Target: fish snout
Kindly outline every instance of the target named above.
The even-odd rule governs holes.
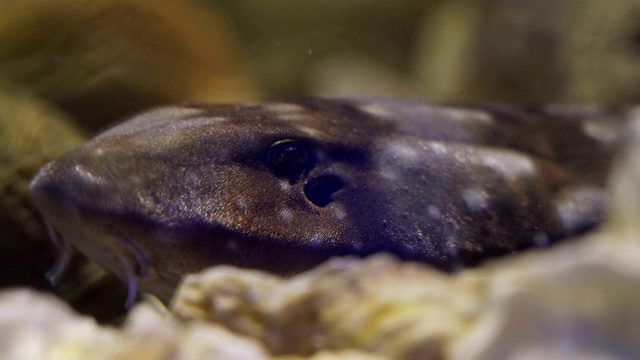
[[[107,216],[114,211],[114,204],[118,201],[118,197],[113,195],[116,191],[107,175],[99,175],[99,170],[104,168],[98,163],[92,167],[88,163],[77,162],[72,156],[59,159],[43,166],[30,185],[31,196],[43,216],[50,234],[51,239],[61,252],[58,260],[47,275],[54,284],[63,276],[68,265],[72,248],[76,248],[104,268],[115,273],[128,284],[128,295],[126,305],[130,306],[134,301],[139,279],[151,284],[160,281],[149,276],[150,260],[147,252],[130,233],[124,225],[120,228],[115,220]]]
[[[45,215],[48,213],[53,213],[60,205],[66,197],[65,190],[64,181],[61,180],[61,172],[58,165],[56,165],[54,161],[46,164],[41,168],[36,176],[31,182],[29,188],[30,194],[38,209]]]
[[[87,166],[80,163],[61,158],[43,166],[30,184],[30,194],[39,210],[47,217],[61,215],[60,212],[70,212],[79,208],[88,209],[97,209],[110,198],[110,191],[108,183],[103,176],[98,175]]]

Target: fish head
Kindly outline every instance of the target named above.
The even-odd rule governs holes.
[[[372,143],[377,134],[393,131],[388,123],[369,121],[348,108],[316,107],[321,102],[308,104],[286,103],[168,107],[147,112],[111,129],[42,168],[31,184],[32,197],[52,230],[101,266],[126,280],[135,275],[140,288],[156,293],[168,294],[183,275],[218,263],[268,270],[283,275],[298,273],[334,255],[370,253],[381,250],[381,246],[364,241],[363,228],[369,234],[383,231],[384,226],[374,214],[383,188],[366,184],[376,180],[370,175]],[[356,125],[368,121],[367,126]]]

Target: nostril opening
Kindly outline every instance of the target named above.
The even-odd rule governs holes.
[[[306,184],[304,188],[304,192],[309,201],[310,201],[317,206],[324,207],[332,202],[331,196],[344,186],[344,182],[338,177],[333,175],[328,175],[313,179]]]

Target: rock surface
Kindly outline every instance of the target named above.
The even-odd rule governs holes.
[[[235,332],[259,339],[275,354],[290,354],[309,355],[321,349],[342,349],[357,348],[399,359],[411,358],[420,359],[434,358],[443,352],[442,346],[469,325],[464,312],[474,312],[476,294],[473,287],[466,289],[459,288],[447,275],[422,265],[401,262],[387,255],[378,255],[363,261],[356,259],[335,259],[307,273],[285,280],[257,271],[242,271],[229,267],[215,267],[203,273],[187,276],[172,304],[173,312],[184,320],[201,320],[223,324]]]
[[[194,322],[184,325],[169,317],[165,317],[147,306],[139,306],[134,309],[121,329],[99,326],[92,318],[77,316],[65,303],[50,295],[37,294],[31,290],[15,290],[0,293],[0,308],[12,310],[0,312],[0,341],[1,357],[7,359],[115,359],[119,358],[158,359],[174,358],[181,359],[268,359],[268,355],[260,345],[253,340],[240,337],[217,325]]]

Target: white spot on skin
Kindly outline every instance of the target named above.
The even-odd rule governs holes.
[[[300,126],[296,128],[296,129],[304,133],[313,137],[318,137],[322,135],[321,131],[320,131],[317,129],[312,128],[308,127]]]
[[[277,117],[279,120],[288,121],[305,121],[310,119],[314,119],[312,115],[306,112],[290,112],[286,113],[277,113]]]
[[[167,126],[167,130],[171,132],[186,129],[191,129],[201,127],[207,127],[217,123],[224,122],[228,119],[220,117],[198,117],[182,121],[178,121],[171,123]]]
[[[297,104],[289,103],[271,103],[263,105],[263,108],[269,111],[280,113],[302,113],[307,111],[303,106]]]
[[[413,161],[417,159],[419,155],[417,151],[412,147],[407,145],[400,142],[392,141],[386,142],[387,151],[392,154],[394,158],[398,158],[402,160],[409,161]]]
[[[332,211],[334,216],[339,219],[342,220],[346,217],[346,213],[344,209],[340,206],[336,205],[332,207]]]
[[[443,114],[450,120],[460,121],[475,122],[479,122],[485,124],[493,124],[494,121],[490,113],[477,110],[467,109],[460,109],[451,108],[447,109],[442,109]]]
[[[86,180],[91,183],[98,184],[104,184],[105,182],[104,178],[95,175],[81,165],[76,165],[75,167],[75,171],[85,180]]]
[[[98,139],[130,135],[145,131],[157,131],[159,126],[169,125],[177,122],[181,122],[186,118],[194,117],[204,112],[204,110],[196,108],[172,107],[165,107],[149,111],[133,118],[132,120],[128,121],[126,126],[118,126],[106,131],[94,139]],[[183,121],[190,122],[190,119]]]
[[[377,117],[392,117],[395,115],[390,110],[383,106],[377,103],[366,103],[368,104],[363,104],[358,106],[358,109],[363,112]]]
[[[280,181],[279,182],[279,186],[281,190],[286,192],[290,191],[291,186],[290,185],[287,180],[282,180]]]
[[[461,195],[466,205],[470,210],[475,211],[482,210],[487,208],[489,204],[487,197],[482,191],[474,189],[466,189],[461,192]]]
[[[384,168],[380,170],[380,176],[385,179],[389,180],[394,181],[398,179],[398,175],[396,171],[389,167],[384,167]]]
[[[321,233],[316,233],[312,235],[310,239],[310,243],[316,245],[322,243],[325,239],[325,235]]]
[[[105,154],[105,150],[101,147],[99,147],[94,150],[94,154],[92,154],[96,157],[101,157]]]
[[[289,209],[284,209],[280,210],[280,217],[287,221],[292,219],[293,217],[293,215]]]
[[[435,219],[439,219],[441,215],[441,213],[438,207],[431,205],[428,208],[428,212],[429,216]]]
[[[602,143],[607,144],[612,144],[619,138],[620,134],[620,130],[615,124],[611,122],[591,120],[592,121],[586,121],[583,125],[583,129],[584,133],[596,140]]]
[[[529,157],[517,153],[497,150],[480,150],[478,154],[482,163],[486,166],[505,175],[518,176],[518,177],[523,176],[533,175],[536,169],[535,165]]]
[[[556,208],[558,216],[566,230],[571,231],[577,231],[586,226],[592,225],[600,221],[603,215],[603,208],[605,210],[608,198],[606,194],[602,189],[589,187],[583,187],[572,191],[558,201]]]
[[[439,142],[430,142],[428,145],[429,149],[431,150],[434,155],[441,156],[445,156],[447,155],[449,151],[446,145],[446,144]]]
[[[247,198],[243,197],[239,197],[236,201],[236,205],[241,209],[247,209],[248,205],[248,201]]]

